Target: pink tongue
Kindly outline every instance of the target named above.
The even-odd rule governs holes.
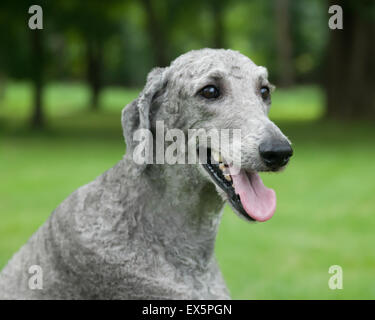
[[[249,216],[255,220],[261,222],[269,220],[274,214],[276,207],[276,195],[273,189],[265,187],[260,177],[257,173],[247,173],[241,169],[239,173],[233,167],[229,167],[233,181],[233,185],[236,193],[239,195],[243,207]]]

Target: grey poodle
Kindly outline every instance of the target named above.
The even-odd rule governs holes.
[[[235,213],[250,221],[264,221],[269,219],[275,211],[276,199],[274,191],[265,187],[257,172],[264,171],[277,171],[285,167],[292,152],[289,141],[268,117],[271,100],[272,85],[268,82],[266,69],[256,65],[248,58],[235,51],[220,49],[203,49],[186,53],[173,61],[169,67],[153,69],[148,76],[146,85],[139,97],[123,109],[122,124],[127,147],[126,155],[113,167],[92,182],[78,189],[60,204],[45,223],[12,258],[0,274],[0,298],[5,299],[228,299],[229,294],[214,255],[215,240],[224,204],[229,203]],[[240,129],[241,141],[237,148],[238,158],[221,149],[215,142],[200,145],[197,151],[205,148],[210,155],[206,163],[188,164],[135,164],[133,153],[137,146],[134,134],[139,128],[155,131],[156,121],[164,121],[165,129],[177,128],[186,133],[190,129]]]

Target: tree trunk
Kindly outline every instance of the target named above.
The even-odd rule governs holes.
[[[147,29],[149,37],[151,42],[152,48],[154,53],[155,61],[159,67],[163,67],[167,66],[169,62],[167,55],[167,49],[168,51],[166,37],[163,28],[158,20],[154,9],[150,0],[142,0],[141,2],[143,6],[146,15],[147,23]]]
[[[292,55],[293,54],[292,45],[290,21],[290,5],[289,0],[276,0],[274,9],[275,11],[276,40],[277,54],[278,83],[279,86],[286,87],[291,86],[294,82],[294,67]]]
[[[224,9],[224,5],[222,1],[223,0],[217,0],[215,1],[211,1],[211,7],[213,15],[213,48],[224,48],[225,46],[224,24],[223,19]]]
[[[31,124],[33,128],[42,128],[44,125],[43,100],[43,91],[44,83],[43,79],[44,69],[44,52],[42,34],[43,30],[34,29],[36,30],[30,30],[31,34],[31,41],[32,71],[32,75],[31,77],[34,89],[33,106],[33,111],[31,120]]]
[[[88,68],[87,72],[88,78],[88,82],[90,86],[91,92],[91,108],[94,112],[99,109],[99,102],[100,94],[102,87],[102,80],[101,76],[102,70],[102,50],[101,45],[97,39],[89,39],[87,43],[87,52]]]
[[[357,118],[370,119],[375,119],[375,63],[374,59],[375,55],[375,47],[373,39],[375,32],[375,23],[374,18],[367,14],[375,9],[373,2],[368,2],[361,0],[354,2],[347,0],[339,2],[343,9],[343,30],[336,29],[330,31],[330,41],[328,50],[327,65],[327,75],[324,84],[325,85],[327,109],[326,116],[330,118],[341,119],[352,119]],[[335,4],[333,0],[331,4]]]

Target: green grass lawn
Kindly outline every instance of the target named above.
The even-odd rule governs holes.
[[[227,207],[219,232],[216,253],[233,299],[344,299],[375,298],[375,253],[373,249],[375,224],[375,126],[368,123],[337,123],[318,120],[322,113],[323,97],[317,87],[298,87],[287,91],[277,90],[274,95],[271,117],[293,141],[295,153],[288,168],[281,174],[262,174],[264,184],[275,189],[278,197],[278,206],[275,216],[267,223],[249,224],[241,220]],[[78,84],[53,84],[48,87],[45,98],[47,106],[48,128],[42,132],[30,131],[26,124],[29,116],[31,93],[26,83],[10,83],[0,104],[0,269],[7,261],[43,222],[60,202],[78,187],[92,180],[117,162],[123,155],[125,148],[120,123],[120,109],[137,95],[137,90],[126,90],[115,88],[105,90],[101,99],[102,109],[96,113],[86,112],[89,92],[85,86]],[[332,291],[328,287],[328,270],[331,265],[341,265],[344,275],[344,289]]]

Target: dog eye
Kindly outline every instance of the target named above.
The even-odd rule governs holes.
[[[263,99],[264,100],[268,99],[270,94],[270,89],[266,86],[262,86],[260,90],[260,93]]]
[[[214,99],[219,97],[220,95],[219,89],[216,87],[212,85],[209,85],[205,87],[200,91],[200,95],[207,99]]]

